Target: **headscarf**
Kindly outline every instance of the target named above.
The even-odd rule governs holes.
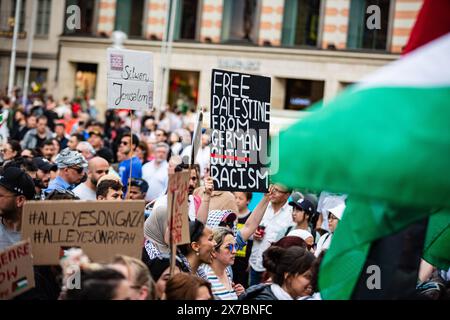
[[[165,243],[164,238],[165,233],[167,225],[168,218],[167,213],[167,206],[161,205],[154,208],[152,213],[149,218],[145,221],[144,228],[144,234],[154,245],[158,249],[160,253],[169,253],[170,251],[168,244]]]

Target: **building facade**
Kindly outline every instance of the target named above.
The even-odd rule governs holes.
[[[211,69],[218,68],[272,77],[271,104],[274,130],[282,126],[305,113],[299,112],[321,99],[328,100],[348,85],[354,83],[378,68],[398,58],[407,40],[423,0],[158,0],[39,0],[38,21],[45,21],[44,17],[48,17],[48,25],[37,27],[41,34],[36,33],[32,69],[46,71],[44,86],[59,99],[63,96],[94,99],[101,114],[106,106],[106,49],[111,46],[111,35],[114,30],[121,30],[129,36],[124,45],[127,49],[151,51],[154,57],[155,101],[167,100],[169,104],[187,108],[199,105],[208,108],[210,101]],[[3,89],[7,81],[11,40],[4,36],[0,50],[0,82]],[[161,49],[169,24],[171,10],[174,14],[173,41],[170,58]],[[20,72],[25,66],[26,42],[25,38],[18,41],[18,51],[16,84],[20,84]],[[77,6],[81,15],[80,28],[70,28],[71,11],[67,12],[70,6]],[[162,85],[161,65],[168,60],[169,72],[167,87]],[[1,13],[10,11],[14,1],[2,0]],[[32,0],[23,0],[26,4],[25,17],[30,16]],[[26,31],[30,19],[24,19]]]

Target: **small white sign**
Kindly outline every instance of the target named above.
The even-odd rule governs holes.
[[[147,111],[152,109],[153,103],[153,87],[154,83],[153,74],[153,58],[152,53],[139,51],[108,48],[107,53],[107,66],[108,70],[107,75],[108,89],[107,93],[108,99],[108,109],[127,109]]]

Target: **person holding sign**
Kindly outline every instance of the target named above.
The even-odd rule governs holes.
[[[265,269],[262,263],[263,259],[262,255],[265,250],[270,247],[270,244],[278,240],[279,234],[293,223],[292,212],[292,208],[288,203],[288,199],[291,193],[287,189],[280,185],[270,186],[268,197],[264,197],[266,202],[269,198],[271,202],[267,205],[261,224],[264,228],[257,228],[257,229],[253,236],[253,245],[251,255],[249,261],[250,267],[250,285],[259,284]]]
[[[35,187],[32,178],[22,170],[16,167],[7,167],[0,176],[0,215],[1,219],[0,226],[0,251],[16,243],[21,240],[21,228],[22,212],[23,206],[26,200],[32,200],[35,195]]]

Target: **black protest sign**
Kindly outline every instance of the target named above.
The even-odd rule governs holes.
[[[24,206],[22,218],[22,232],[24,238],[30,238],[33,247],[34,265],[52,265],[59,264],[59,259],[63,256],[66,249],[73,247],[80,247],[93,262],[109,262],[117,253],[133,257],[140,258],[142,252],[144,215],[145,201],[72,201],[61,200],[59,201],[27,201]]]
[[[268,140],[270,124],[270,104],[271,78],[213,69],[212,74],[211,97],[211,161],[210,174],[214,181],[214,190],[258,192],[267,192],[269,185],[269,173]]]

